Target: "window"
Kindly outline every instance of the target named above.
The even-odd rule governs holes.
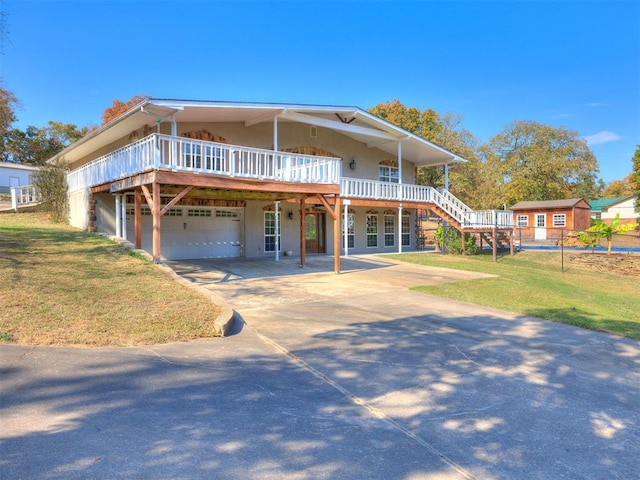
[[[402,215],[402,246],[411,246],[411,234],[410,236],[411,228],[411,215]]]
[[[528,227],[528,215],[518,215],[517,218],[517,226],[520,227]]]
[[[355,248],[355,214],[351,213],[348,213],[347,220],[348,227],[347,230],[347,242],[348,248]],[[345,226],[343,221],[342,224],[342,245],[344,249],[344,228]]]
[[[384,217],[384,247],[393,247],[395,244],[395,215],[385,214]]]
[[[276,238],[275,233],[276,229],[275,216],[276,218],[275,212],[271,211],[272,212],[264,212],[264,252],[275,252]],[[279,213],[278,218],[278,251],[282,250],[281,249],[280,245],[281,220],[281,216]]]
[[[383,182],[395,183],[399,183],[398,167],[379,165],[379,180]]]
[[[167,216],[180,217],[183,215],[183,212],[181,208],[171,208],[163,215]]]
[[[211,217],[212,213],[210,209],[193,209],[189,208],[187,212],[187,216],[192,217]]]
[[[566,225],[566,214],[554,214],[553,217],[553,226],[556,227],[565,227]]]
[[[545,228],[546,226],[546,215],[544,214],[536,214],[536,227],[541,228]]]
[[[373,248],[378,246],[378,216],[374,214],[367,214],[366,218],[367,226],[366,232],[367,242],[367,248]]]
[[[203,145],[192,143],[185,143],[183,146],[183,151],[184,167],[188,168],[212,170],[217,171],[224,169],[224,160],[225,152],[222,147],[216,146]]]
[[[234,211],[224,210],[216,210],[216,214],[215,216],[219,218],[222,217],[229,217],[234,218],[238,217],[238,212]]]

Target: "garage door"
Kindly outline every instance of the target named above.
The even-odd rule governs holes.
[[[170,260],[204,258],[217,258],[240,257],[242,253],[243,208],[235,208],[178,207],[170,209],[161,219],[161,252],[164,259]],[[146,206],[142,209],[143,249],[152,252],[152,221],[150,211]],[[132,210],[128,208],[127,223],[127,234],[129,239],[133,239],[133,220]]]

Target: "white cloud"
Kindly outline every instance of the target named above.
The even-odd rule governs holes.
[[[593,102],[585,104],[586,107],[596,108],[600,107],[604,107],[608,105],[607,104],[598,102]]]
[[[588,145],[595,145],[605,143],[618,141],[624,138],[613,132],[607,131],[603,131],[592,135],[588,135],[582,138],[586,141]]]

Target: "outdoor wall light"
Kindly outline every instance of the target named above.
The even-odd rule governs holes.
[[[288,218],[292,220],[294,215],[293,213],[294,212],[290,210],[288,213]]]
[[[355,170],[357,165],[356,162],[355,158],[352,158],[350,164],[349,162],[349,166],[351,170]]]

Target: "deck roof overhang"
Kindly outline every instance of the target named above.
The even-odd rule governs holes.
[[[340,132],[344,135],[371,148],[376,148],[396,157],[398,153],[398,145],[400,141],[402,157],[418,166],[433,166],[463,162],[465,159],[441,147],[385,121],[357,107],[284,104],[149,99],[142,102],[109,123],[93,131],[57,155],[52,160],[63,158],[71,164],[145,126],[153,126],[166,122],[188,123],[227,122],[239,122],[249,126],[277,120],[279,125],[289,122],[303,123]]]

